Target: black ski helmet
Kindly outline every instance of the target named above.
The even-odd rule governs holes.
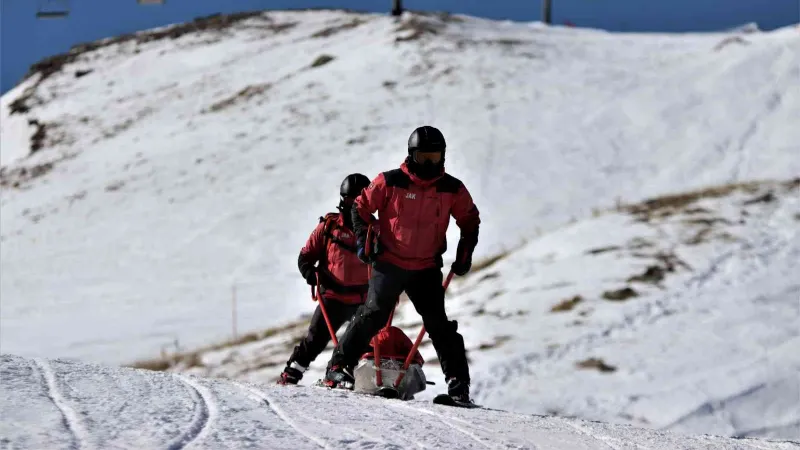
[[[363,189],[369,186],[371,182],[365,175],[358,173],[354,173],[347,176],[342,182],[340,188],[340,195],[342,199],[346,197],[353,198],[357,197]]]
[[[416,128],[408,139],[408,156],[406,161],[409,171],[414,174],[423,179],[432,179],[441,175],[444,169],[446,144],[443,134],[437,128],[426,125]],[[441,151],[441,159],[433,165],[430,161],[424,164],[417,163],[414,151],[431,152]]]
[[[408,152],[410,156],[415,150],[428,151],[438,151],[445,152],[446,148],[446,143],[443,135],[439,129],[426,125],[417,128],[413,131],[408,140]]]

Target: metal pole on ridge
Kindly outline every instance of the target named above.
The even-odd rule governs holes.
[[[547,24],[551,24],[552,20],[552,0],[542,0],[542,21]]]
[[[393,16],[401,16],[403,11],[402,0],[393,0],[392,4],[393,4],[392,10],[391,13]]]
[[[418,349],[426,332],[424,324],[415,341],[404,362],[403,369],[399,374],[394,384],[394,387],[397,388],[402,380],[408,367],[409,367],[414,355]],[[451,269],[443,285],[443,289],[446,291],[454,275]]]

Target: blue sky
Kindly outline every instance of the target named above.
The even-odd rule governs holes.
[[[313,7],[345,8],[376,12],[389,12],[391,0],[166,0],[164,5],[139,5],[136,0],[0,0],[0,92],[4,93],[18,82],[31,64],[47,56],[66,51],[74,44],[177,22],[183,22],[199,16],[247,10]],[[762,29],[772,29],[800,22],[800,0],[553,0],[553,22],[558,23],[571,22],[579,26],[595,27],[615,31],[708,31],[722,29],[749,22],[757,22]],[[541,0],[405,0],[404,5],[408,9],[449,11],[491,18],[529,21],[541,19]],[[62,20],[37,20],[35,15],[39,4],[68,4],[70,16]]]

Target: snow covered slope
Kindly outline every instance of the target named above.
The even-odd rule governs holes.
[[[800,360],[800,235],[800,126],[800,33],[795,29],[746,34],[636,35],[482,20],[468,17],[407,15],[399,22],[384,16],[315,10],[220,17],[91,45],[50,61],[0,101],[0,263],[0,344],[3,353],[121,363],[155,356],[169,343],[188,351],[230,336],[232,287],[236,289],[238,330],[247,344],[188,354],[171,371],[270,383],[284,363],[314,305],[296,268],[296,255],[321,214],[335,207],[339,182],[351,171],[373,176],[402,162],[409,131],[425,122],[441,128],[449,139],[448,170],[467,184],[484,216],[474,273],[453,282],[447,304],[470,348],[474,395],[484,404],[521,413],[573,416],[679,432],[800,439]],[[443,383],[431,346],[425,345],[426,373],[438,386],[419,397],[428,399]],[[421,324],[406,304],[396,318],[412,337]],[[304,383],[318,379],[329,352],[315,362]],[[38,414],[28,407],[14,414]]]
[[[0,442],[7,448],[207,448],[356,449],[440,448],[555,449],[637,448],[660,449],[797,449],[799,444],[757,439],[732,439],[714,436],[684,436],[621,425],[614,425],[570,419],[516,414],[501,411],[467,410],[433,405],[429,402],[389,400],[318,388],[285,388],[242,382],[206,379],[141,370],[115,368],[58,360],[30,359],[0,355],[0,417]]]
[[[174,341],[186,349],[230,336],[232,290],[235,284],[240,332],[278,325],[314,308],[294,265],[298,251],[321,215],[334,209],[339,182],[351,171],[371,176],[400,164],[409,132],[424,122],[441,128],[449,140],[448,169],[471,189],[484,219],[476,260],[510,250],[539,231],[553,229],[571,219],[591,216],[592,209],[684,189],[756,178],[784,178],[800,172],[800,128],[786,125],[800,122],[798,51],[800,35],[794,28],[741,36],[734,34],[635,35],[484,20],[459,16],[405,16],[400,23],[386,16],[327,11],[304,11],[216,18],[91,45],[41,64],[36,74],[2,97],[2,215],[1,339],[4,351],[28,355],[73,357],[115,363],[151,356]]]

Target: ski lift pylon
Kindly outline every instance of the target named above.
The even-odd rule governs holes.
[[[68,0],[39,0],[36,15],[37,19],[56,19],[65,18],[69,15],[70,9]]]

